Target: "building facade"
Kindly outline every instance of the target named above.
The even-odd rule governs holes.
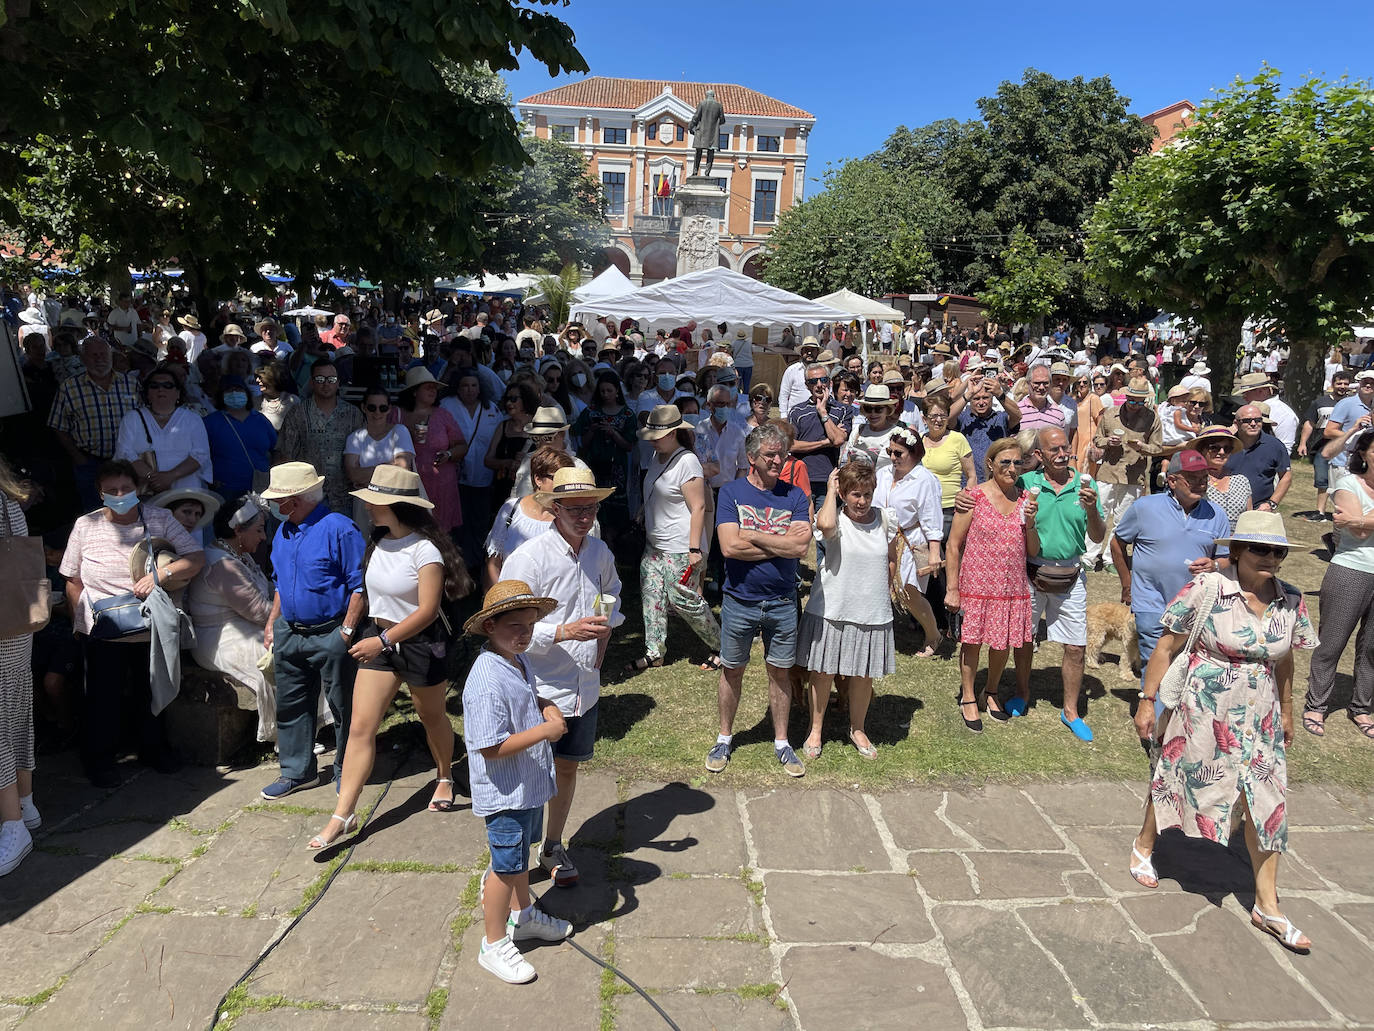
[[[1159,135],[1150,148],[1153,154],[1172,142],[1180,131],[1192,123],[1196,112],[1196,107],[1191,101],[1184,99],[1154,112],[1141,116],[1142,121],[1155,127]]]
[[[816,119],[808,112],[739,85],[593,77],[527,97],[517,104],[523,122],[537,137],[558,139],[582,151],[592,177],[602,185],[614,242],[604,255],[638,286],[675,276],[679,209],[672,192],[693,171],[692,135],[687,127],[707,88],[713,89],[726,117],[710,175],[723,190],[720,207],[720,264],[757,278],[769,235],[779,216],[805,196],[808,137]]]

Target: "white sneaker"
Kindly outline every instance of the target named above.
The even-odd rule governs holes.
[[[32,831],[39,829],[42,823],[41,816],[33,801],[33,796],[31,794],[20,798],[22,820],[26,828]]]
[[[514,941],[535,940],[552,942],[566,940],[572,929],[570,922],[551,916],[537,907],[532,910],[530,917],[521,923],[516,924],[516,914],[512,913],[508,921],[507,928],[508,937]]]
[[[0,876],[7,875],[17,868],[33,849],[32,838],[28,829],[21,820],[0,823]]]
[[[483,940],[477,957],[479,965],[507,983],[514,984],[528,983],[536,977],[535,970],[521,955],[511,938],[507,936],[497,943],[491,944]]]

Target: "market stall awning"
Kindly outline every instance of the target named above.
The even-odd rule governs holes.
[[[842,289],[815,299],[817,303],[825,304],[847,312],[856,319],[872,319],[880,321],[904,321],[907,317],[905,312],[868,298],[847,289]]]
[[[695,272],[623,294],[580,302],[573,307],[571,317],[610,315],[650,321],[681,319],[690,319],[748,325],[819,323],[850,319],[847,312],[774,287],[723,266]]]
[[[500,276],[488,275],[447,280],[436,280],[433,287],[437,290],[472,295],[523,296],[536,285],[536,277],[528,274],[510,274]]]

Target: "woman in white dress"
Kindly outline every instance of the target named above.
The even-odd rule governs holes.
[[[906,546],[900,549],[898,580],[901,598],[907,610],[920,624],[926,637],[926,646],[919,656],[931,658],[940,639],[932,608],[925,595],[930,573],[942,566],[943,513],[941,507],[941,488],[938,478],[921,463],[925,448],[920,436],[909,427],[901,426],[889,436],[886,453],[891,463],[890,468],[878,470],[873,502],[874,507],[889,509],[896,519]]]
[[[535,536],[547,531],[553,522],[553,514],[536,500],[537,492],[551,490],[554,474],[560,469],[574,467],[574,460],[566,452],[550,446],[541,446],[528,457],[533,489],[521,498],[508,498],[498,511],[486,541],[487,558],[484,570],[484,589],[501,579],[500,572],[505,559],[521,544]]]
[[[385,388],[378,386],[368,389],[361,402],[365,421],[364,426],[349,435],[344,448],[343,469],[354,489],[364,488],[371,482],[373,469],[377,466],[390,464],[413,471],[415,463],[414,446],[409,430],[403,423],[388,423],[392,403]],[[354,521],[366,533],[370,528],[366,505],[355,498],[353,510]]]
[[[202,418],[184,404],[188,397],[181,376],[164,361],[147,374],[141,386],[142,404],[125,413],[120,423],[114,458],[131,462],[137,473],[140,496],[148,496],[175,488],[206,489],[213,476],[208,438]]]

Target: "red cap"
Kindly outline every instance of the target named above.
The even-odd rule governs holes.
[[[1170,461],[1168,468],[1170,474],[1178,472],[1205,472],[1208,468],[1208,464],[1205,458],[1198,452],[1194,450],[1184,450],[1175,454]]]

